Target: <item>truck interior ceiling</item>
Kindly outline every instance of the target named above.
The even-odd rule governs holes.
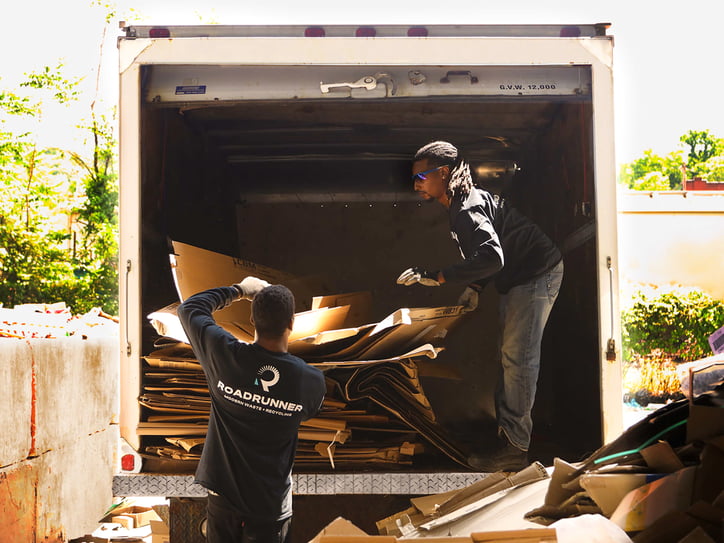
[[[178,300],[168,261],[170,239],[321,281],[320,295],[370,290],[377,321],[399,308],[454,305],[465,286],[448,284],[438,288],[397,286],[396,277],[410,265],[436,269],[461,258],[450,236],[446,209],[436,203],[424,202],[412,191],[411,158],[418,148],[434,139],[453,142],[471,164],[480,186],[505,196],[546,231],[564,251],[565,273],[563,285],[545,332],[530,457],[551,462],[553,454],[574,462],[601,444],[600,410],[598,293],[596,255],[591,96],[464,96],[384,97],[371,100],[329,97],[317,99],[266,99],[171,103],[144,100],[140,108],[144,140],[141,151],[143,315]],[[497,292],[488,284],[477,311],[465,316],[445,339],[445,350],[421,370],[424,388],[440,424],[467,443],[494,436],[493,395],[497,377]],[[144,323],[144,349],[148,352],[155,336],[152,328]],[[297,300],[299,311],[309,308],[310,300]]]

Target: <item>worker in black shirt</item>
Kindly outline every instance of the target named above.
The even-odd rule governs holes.
[[[415,267],[404,271],[396,282],[407,286],[417,283],[427,286],[437,286],[446,282],[459,282],[468,284],[458,303],[470,310],[477,308],[479,291],[492,279],[500,295],[501,355],[502,375],[496,390],[495,399],[498,434],[494,446],[485,454],[472,454],[468,459],[469,466],[483,471],[518,470],[526,466],[532,428],[531,413],[535,396],[540,363],[540,349],[544,328],[559,291],[563,275],[563,264],[560,252],[550,238],[536,225],[514,209],[504,200],[474,185],[469,165],[459,154],[457,148],[448,142],[435,141],[419,149],[413,159],[413,175],[414,189],[423,199],[440,203],[449,210],[451,232],[461,251],[462,260],[434,272]]]
[[[191,296],[178,309],[178,315],[207,379],[211,401],[211,409],[207,434],[195,481],[209,490],[208,502],[207,540],[211,543],[248,542],[263,543],[283,543],[288,537],[292,514],[291,474],[296,450],[299,424],[319,413],[325,392],[323,373],[287,352],[288,340],[293,326],[295,309],[293,294],[283,285],[273,285],[254,277],[248,277],[234,286],[214,288]],[[252,322],[255,327],[255,341],[251,344],[241,342],[215,322],[212,313],[240,300],[252,300]]]

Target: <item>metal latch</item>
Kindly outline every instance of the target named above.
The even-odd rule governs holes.
[[[608,339],[606,349],[606,361],[616,361],[617,356],[616,353],[616,344],[614,338],[614,314],[613,275],[612,257],[607,256],[606,264],[609,272],[609,281],[610,309],[611,313],[610,315],[611,323],[610,338]]]
[[[389,74],[381,73],[365,76],[354,82],[325,83],[320,82],[320,91],[325,94],[337,90],[354,89],[361,88],[369,91],[376,89],[379,82],[383,82],[389,95],[396,95],[396,86]]]

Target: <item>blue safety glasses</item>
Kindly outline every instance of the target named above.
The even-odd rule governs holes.
[[[445,166],[443,165],[421,172],[417,173],[413,175],[412,175],[411,179],[413,183],[419,179],[420,180],[425,180],[427,179],[426,175],[443,167]]]

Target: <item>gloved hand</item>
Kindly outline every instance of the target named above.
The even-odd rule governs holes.
[[[474,310],[478,307],[479,295],[478,291],[473,288],[468,286],[463,292],[460,296],[457,302],[457,305],[463,305],[463,312],[469,312]]]
[[[409,286],[415,283],[419,283],[425,286],[441,286],[437,279],[438,273],[437,271],[427,271],[418,267],[414,267],[406,270],[397,278],[397,283],[402,285]]]
[[[239,299],[253,300],[254,296],[264,288],[271,285],[266,281],[252,276],[248,276],[239,283],[232,285],[239,293]]]

